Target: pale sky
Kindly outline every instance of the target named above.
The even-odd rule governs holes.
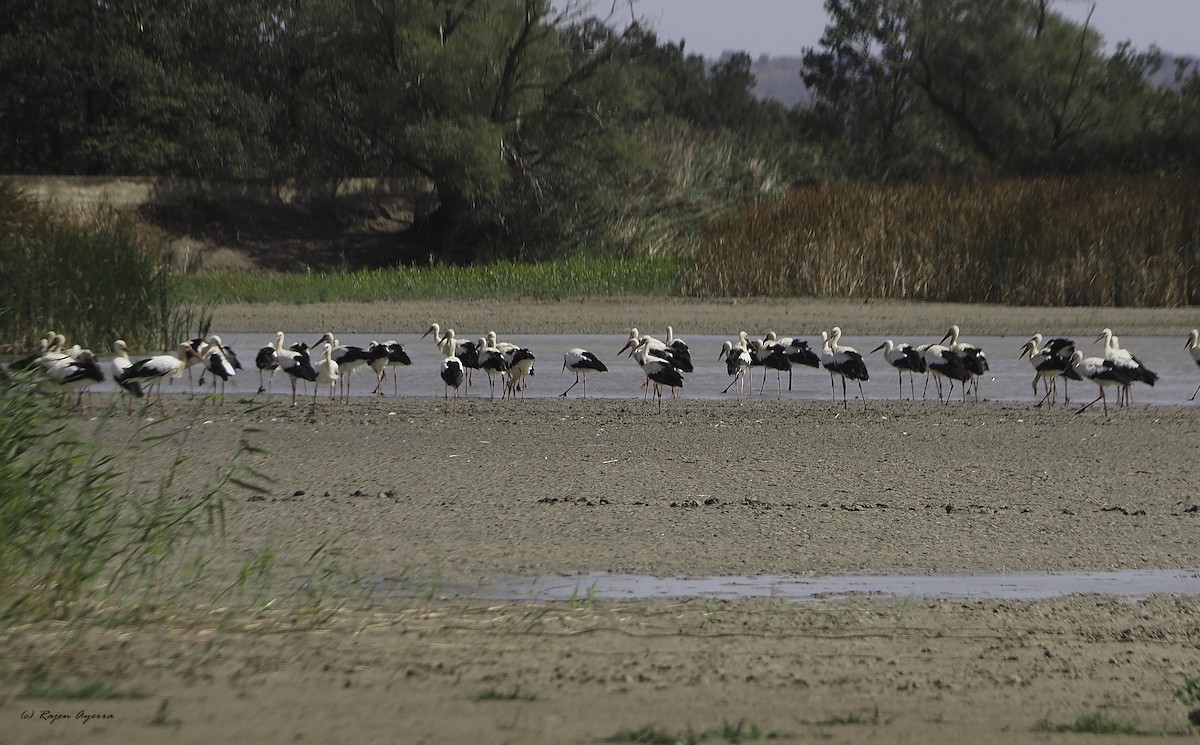
[[[826,24],[823,0],[634,0],[636,14],[653,25],[660,42],[686,40],[685,51],[715,58],[725,51],[746,51],[753,59],[765,53],[774,56],[799,56],[803,47],[816,45]],[[1094,0],[1096,7],[1091,24],[1105,39],[1111,52],[1118,42],[1128,40],[1141,51],[1156,43],[1163,51],[1176,54],[1200,56],[1200,0]],[[1054,7],[1057,11],[1079,23],[1085,18],[1093,0],[1057,0]]]

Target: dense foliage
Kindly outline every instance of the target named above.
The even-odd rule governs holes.
[[[753,98],[750,59],[739,53],[713,63],[657,37],[626,5],[543,0],[131,0],[48,0],[0,7],[0,162],[19,173],[159,175],[329,183],[358,175],[415,178],[428,185],[430,200],[415,216],[411,237],[447,263],[497,259],[534,260],[592,253],[618,257],[690,248],[710,224],[745,206],[781,197],[789,185],[860,179],[897,182],[1108,172],[1179,171],[1200,168],[1200,79],[1183,75],[1162,87],[1162,54],[1123,47],[1108,56],[1097,34],[1054,13],[1054,0],[826,0],[831,20],[818,47],[807,51],[803,75],[814,103],[791,110]],[[613,10],[608,18],[589,17],[592,10]]]

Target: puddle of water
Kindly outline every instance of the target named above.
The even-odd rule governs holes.
[[[855,575],[800,577],[772,575],[687,578],[598,573],[536,578],[502,577],[487,585],[434,585],[408,580],[382,580],[377,586],[379,590],[404,595],[426,595],[433,589],[438,595],[467,596],[489,600],[526,601],[558,601],[589,598],[627,601],[695,597],[731,600],[769,596],[793,601],[843,599],[856,595],[973,600],[1040,600],[1076,594],[1099,594],[1118,597],[1133,602],[1154,594],[1200,595],[1200,569],[1046,573],[1030,572],[936,575]]]

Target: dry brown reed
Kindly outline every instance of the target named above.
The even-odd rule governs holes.
[[[1032,305],[1175,306],[1200,303],[1196,260],[1200,257],[1200,175],[1191,174],[1022,179],[967,183],[882,186],[867,184],[825,185],[797,188],[778,201],[750,206],[734,217],[718,222],[698,243],[694,270],[684,279],[687,294],[715,296],[788,295],[881,298]]]

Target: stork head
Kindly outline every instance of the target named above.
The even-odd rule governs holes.
[[[1187,342],[1184,348],[1187,349],[1195,349],[1200,347],[1200,329],[1193,329],[1189,334]]]
[[[1038,345],[1036,339],[1031,339],[1025,343],[1021,349],[1018,360],[1022,359],[1027,355],[1032,359],[1036,354]]]
[[[881,350],[885,350],[885,354],[893,348],[894,348],[894,343],[890,339],[885,341],[875,348],[870,351],[873,353]]]
[[[436,322],[431,324],[427,331],[419,338],[424,338],[432,333],[437,340],[440,336],[440,325]]]

